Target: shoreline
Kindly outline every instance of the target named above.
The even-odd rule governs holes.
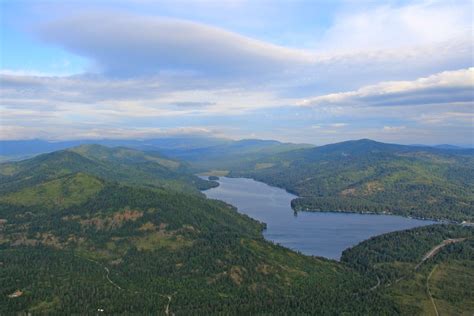
[[[443,218],[437,218],[421,217],[409,215],[398,214],[390,212],[381,212],[361,211],[339,210],[320,210],[302,209],[298,210],[294,208],[292,202],[298,198],[305,198],[300,196],[295,192],[290,191],[286,188],[274,185],[249,177],[239,177],[233,176],[229,173],[230,174],[220,177],[232,178],[249,179],[258,182],[263,183],[269,186],[285,190],[286,192],[295,196],[290,205],[291,209],[296,213],[301,212],[308,212],[313,213],[317,212],[338,213],[342,213],[368,215],[383,215],[398,216],[411,219],[421,220],[428,221],[432,221],[436,222],[440,224],[453,224],[470,226],[474,226],[474,223],[463,221],[456,221]],[[206,176],[198,175],[209,181]]]
[[[319,254],[303,253],[300,249],[282,244],[272,239],[267,239],[266,233],[268,228],[268,223],[259,219],[253,217],[245,212],[239,211],[239,207],[224,200],[217,198],[213,198],[222,201],[231,205],[240,213],[250,217],[262,224],[262,228],[261,232],[265,240],[310,257],[324,258],[326,260],[330,260],[340,262],[340,257],[344,251],[353,247],[373,237],[385,234],[386,233],[391,233],[392,231],[384,232],[373,235],[359,241],[355,244],[347,247],[341,250],[341,254],[337,257],[331,255],[327,256],[323,254]],[[338,211],[331,210],[327,211],[317,211],[305,210],[295,211],[290,204],[288,207],[289,211],[293,211],[296,217],[298,212],[336,214],[340,215],[344,214],[349,215],[384,215],[388,217],[397,217],[401,219],[416,220],[426,223],[420,223],[414,227],[423,226],[427,226],[443,224],[450,224],[446,222],[436,219],[417,218],[410,216],[406,216],[390,213],[361,212],[345,211],[340,210]],[[290,195],[289,202],[298,197],[292,193],[291,193],[286,190],[252,178],[240,177],[222,177],[218,181],[224,180],[224,178],[230,179],[254,181],[270,188],[283,190]],[[400,231],[413,228],[402,228],[393,231]],[[205,179],[207,179],[207,177],[200,176]],[[218,190],[218,187],[213,188]]]
[[[453,221],[445,219],[433,218],[410,216],[388,212],[379,212],[361,211],[339,210],[313,210],[309,209],[301,210],[296,210],[292,207],[294,212],[323,213],[336,213],[349,214],[372,215],[378,215],[397,216],[405,218],[426,221],[432,221],[436,222],[440,224],[449,224],[468,225],[470,224],[462,224],[464,222]],[[473,225],[474,223],[472,223],[469,225]]]

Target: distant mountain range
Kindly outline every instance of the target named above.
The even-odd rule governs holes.
[[[110,147],[126,147],[146,151],[156,151],[167,157],[192,162],[193,167],[198,170],[217,169],[227,169],[244,161],[250,161],[261,158],[267,155],[275,154],[291,150],[316,147],[315,145],[305,144],[284,143],[273,140],[250,139],[234,140],[213,137],[195,136],[176,136],[142,140],[118,139],[60,141],[49,141],[37,139],[31,140],[22,140],[0,141],[0,161],[19,160],[43,153],[46,153],[87,144],[97,144]],[[417,147],[425,147],[441,149],[463,150],[472,148],[445,144],[429,146],[420,144],[410,146]]]
[[[311,145],[301,144],[281,143],[281,142],[270,140],[249,139],[236,141],[227,139],[210,137],[171,137],[142,140],[80,140],[51,142],[53,141],[36,140],[0,141],[0,159],[4,161],[7,160],[24,159],[38,154],[45,153],[87,144],[97,144],[112,147],[125,147],[148,151],[158,151],[163,155],[173,158],[177,158],[185,160],[202,161],[209,162],[214,159],[220,160],[224,156],[231,157],[249,155],[257,155],[267,153],[272,153],[299,148],[309,147]]]

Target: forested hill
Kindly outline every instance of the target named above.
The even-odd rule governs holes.
[[[400,313],[406,315],[472,315],[474,311],[474,228],[460,225],[432,225],[408,230],[390,233],[374,237],[344,251],[341,260],[375,280],[373,290],[392,298],[400,308]]]
[[[27,185],[34,185],[46,180],[79,172],[84,172],[108,180],[136,185],[163,188],[168,188],[185,192],[193,192],[199,195],[199,190],[215,186],[215,183],[203,180],[191,174],[187,165],[181,162],[165,158],[154,152],[144,152],[137,150],[120,147],[111,148],[99,145],[84,145],[73,148],[40,155],[30,159],[0,164],[0,191],[12,191]]]
[[[179,170],[179,166],[158,156],[127,150],[87,146],[40,156],[29,160],[1,166],[0,195],[0,314],[96,314],[100,309],[109,314],[174,314],[179,315],[202,314],[310,314],[320,310],[330,314],[388,314],[396,312],[396,306],[388,299],[368,290],[372,281],[353,269],[333,261],[304,256],[265,241],[261,233],[263,225],[241,214],[225,203],[206,199],[202,195],[173,189],[176,183],[175,177],[168,178],[172,169]],[[154,176],[138,181],[146,172]]]
[[[447,149],[441,148],[387,144],[364,139],[286,152],[244,163],[232,169],[231,176],[250,177],[286,189],[301,196],[292,202],[295,210],[326,211],[384,212],[419,217],[467,221],[474,221],[474,149]]]

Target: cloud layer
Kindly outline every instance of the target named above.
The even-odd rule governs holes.
[[[40,27],[40,34],[43,39],[59,45],[77,54],[91,58],[107,74],[125,76],[147,75],[170,72],[229,75],[237,75],[253,73],[279,72],[289,66],[304,65],[311,62],[312,55],[300,51],[278,46],[239,35],[219,28],[183,20],[156,17],[136,16],[125,14],[94,13],[76,16],[48,23]]]
[[[215,25],[183,19],[123,12],[118,13],[102,9],[46,19],[34,27],[34,34],[45,43],[58,46],[90,61],[90,67],[82,73],[72,76],[55,76],[4,70],[0,73],[0,138],[32,138],[149,137],[172,133],[210,133],[233,137],[261,137],[318,143],[365,137],[405,143],[432,143],[437,142],[467,144],[472,142],[474,74],[472,56],[473,50],[471,16],[467,13],[471,5],[468,1],[455,4],[424,2],[395,7],[386,5],[353,10],[342,10],[318,39],[307,40],[312,43],[304,48],[280,45],[236,33]]]
[[[250,82],[281,81],[298,86],[306,80],[314,86],[321,85],[321,90],[334,88],[330,81],[337,81],[339,85],[344,85],[340,78],[350,73],[351,81],[357,84],[365,84],[387,79],[399,79],[403,76],[413,78],[450,68],[458,69],[469,65],[472,42],[468,31],[458,32],[455,37],[443,36],[429,37],[419,34],[413,39],[401,43],[388,34],[394,31],[373,21],[379,11],[375,10],[371,15],[346,19],[332,27],[321,41],[322,49],[314,50],[289,48],[243,36],[220,28],[184,20],[103,12],[85,13],[45,23],[38,29],[40,38],[91,60],[93,64],[92,70],[113,77],[128,77],[170,75],[181,75],[189,77],[199,77],[214,81],[236,82],[240,85]],[[366,32],[374,27],[381,33],[377,35],[398,46],[386,45],[375,40],[371,45],[364,45],[363,40],[357,45],[351,42],[354,37],[370,38],[373,32]],[[391,14],[399,18],[389,28],[405,27],[404,11],[385,8],[384,15]],[[461,19],[456,25],[470,22],[459,16],[458,11],[446,12],[448,20]],[[332,53],[332,41],[349,44],[348,49]],[[370,23],[362,28],[352,20]],[[428,25],[433,24],[433,17],[429,14]],[[410,21],[415,20],[415,14],[410,14]],[[440,14],[439,9],[432,14],[436,17]],[[345,37],[340,36],[343,30],[347,31]],[[355,28],[350,33],[349,28]]]
[[[447,71],[411,81],[397,81],[383,82],[372,85],[362,87],[354,91],[345,92],[323,95],[304,100],[300,105],[309,106],[316,106],[322,104],[354,105],[367,106],[410,106],[453,103],[472,103],[474,99],[474,68],[452,71]]]

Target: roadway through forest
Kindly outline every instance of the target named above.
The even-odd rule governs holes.
[[[415,266],[414,270],[416,271],[421,265],[429,259],[436,255],[441,249],[450,244],[461,242],[467,239],[468,238],[459,238],[455,239],[448,239],[444,240],[439,244],[434,247],[425,254],[419,263]],[[372,291],[376,289],[380,286],[380,281],[378,276],[376,275],[378,281],[376,285],[369,289]],[[395,279],[395,283],[397,283],[404,279],[407,276],[403,276],[396,280]],[[436,310],[436,307],[434,303],[434,301],[431,297],[431,294],[429,294],[435,308]],[[388,287],[392,285],[392,283],[389,283],[384,286]]]
[[[109,275],[110,273],[109,269],[101,264],[101,263],[95,260],[88,258],[82,257],[77,255],[73,255],[79,258],[87,260],[94,263],[98,265],[105,270],[106,274],[106,278],[108,282],[118,289],[121,290],[123,290],[123,288],[122,288],[110,279]]]
[[[426,287],[427,293],[429,297],[436,315],[436,316],[440,316],[439,315],[436,304],[433,297],[432,296],[429,286],[429,281],[432,275],[438,266],[439,265],[435,265],[435,266],[431,271],[426,281]]]
[[[447,239],[433,248],[428,252],[425,255],[415,268],[416,271],[426,260],[427,260],[431,258],[437,254],[442,248],[450,244],[452,244],[464,241],[467,238],[459,238],[455,239]],[[438,266],[439,265],[435,265],[433,269],[430,272],[426,280],[426,290],[436,316],[440,316],[439,315],[435,301],[432,295],[430,290],[429,283],[431,277],[435,271]]]
[[[87,260],[88,261],[92,262],[104,269],[106,273],[106,278],[108,282],[119,290],[124,290],[124,289],[114,282],[110,277],[110,270],[99,262],[95,260],[76,255],[74,255],[75,257]],[[172,294],[174,295],[169,295],[157,294],[168,299],[168,301],[165,307],[165,311],[164,311],[166,315],[170,315],[170,307],[171,301],[173,296],[177,294],[176,292]],[[139,291],[135,291],[135,293],[140,293]],[[171,315],[175,315],[172,312]]]
[[[381,282],[380,278],[376,275],[377,280],[377,284],[370,288],[370,291],[374,291],[376,289],[380,286]]]
[[[429,252],[427,252],[420,262],[416,265],[415,270],[416,270],[427,260],[431,258],[435,255],[444,247],[448,245],[466,240],[466,238],[459,238],[455,239],[447,239],[442,242],[436,246],[432,248]]]

